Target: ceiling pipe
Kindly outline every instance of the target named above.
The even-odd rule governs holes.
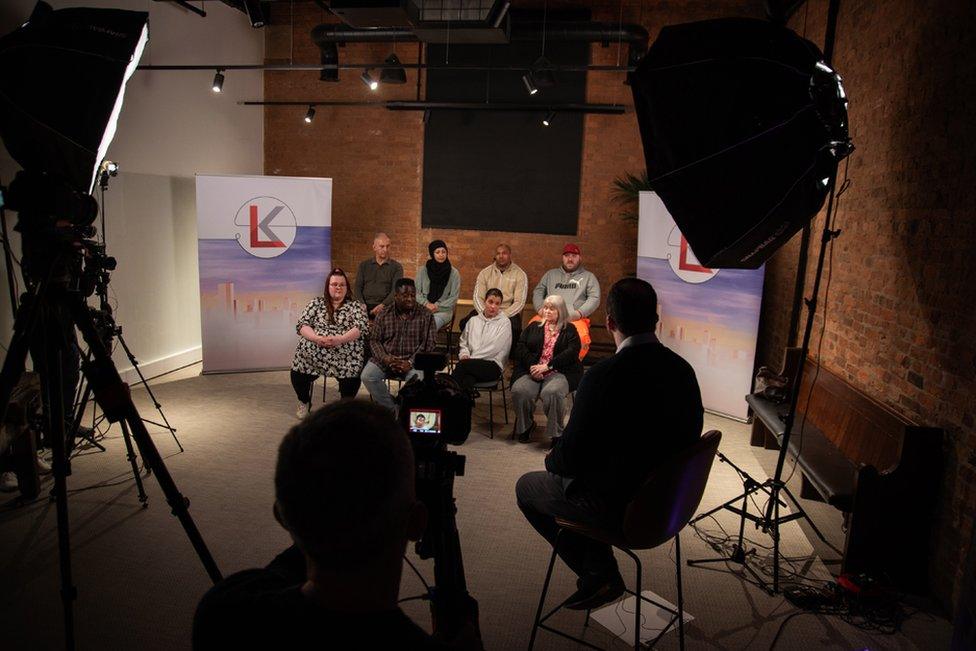
[[[544,28],[546,41],[581,42],[596,42],[607,46],[617,42],[629,46],[628,64],[635,65],[647,50],[649,38],[648,31],[639,25],[605,23],[588,21],[578,22],[569,21],[529,22],[520,23],[512,21],[510,37],[510,42],[532,42],[541,40]],[[409,29],[390,28],[360,29],[343,24],[330,23],[318,25],[311,30],[311,37],[314,43],[320,47],[329,44],[392,42],[416,42],[420,39]]]

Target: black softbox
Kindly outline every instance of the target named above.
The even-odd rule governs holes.
[[[650,182],[675,220],[700,262],[712,268],[757,268],[821,209],[828,192],[828,178],[850,149],[847,126],[846,98],[838,76],[822,62],[823,55],[815,45],[783,27],[754,19],[721,19],[665,27],[630,78]]]
[[[66,182],[73,190],[87,193],[92,189],[98,167],[114,134],[126,80],[134,71],[148,37],[148,13],[111,9],[70,8],[54,11],[45,2],[39,2],[26,24],[0,39],[0,134],[11,156],[27,170],[51,174]]]

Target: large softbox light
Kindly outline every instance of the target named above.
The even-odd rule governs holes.
[[[0,135],[13,158],[28,171],[48,173],[60,178],[76,191],[91,192],[98,168],[114,135],[117,118],[121,109],[125,83],[135,70],[148,37],[148,13],[109,9],[72,8],[55,11],[44,2],[39,2],[27,23],[0,40]]]
[[[815,45],[785,28],[767,22],[750,19],[721,19],[665,27],[630,78],[651,185],[666,205],[700,262],[713,268],[757,268],[820,210],[828,191],[828,179],[840,159],[849,153],[846,100],[839,76],[822,62],[823,56]]]

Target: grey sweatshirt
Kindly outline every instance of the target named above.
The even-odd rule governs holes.
[[[569,273],[560,267],[547,271],[533,292],[533,303],[537,312],[542,308],[545,298],[554,294],[562,296],[566,302],[570,315],[570,320],[576,320],[575,309],[585,318],[590,316],[600,304],[600,287],[596,276],[581,265],[574,271]]]
[[[500,312],[497,316],[491,319],[486,319],[483,313],[479,313],[468,320],[459,341],[459,355],[474,358],[494,361],[504,371],[512,343],[511,322],[504,313]]]

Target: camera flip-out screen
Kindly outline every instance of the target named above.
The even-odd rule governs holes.
[[[441,410],[437,409],[421,408],[411,408],[409,411],[409,428],[411,432],[434,434],[441,434]]]

